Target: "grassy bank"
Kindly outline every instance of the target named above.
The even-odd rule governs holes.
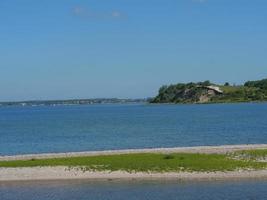
[[[56,166],[79,167],[85,170],[95,170],[100,171],[104,170],[115,171],[121,170],[131,172],[168,172],[191,171],[201,172],[224,171],[231,171],[239,169],[263,169],[267,168],[267,163],[258,161],[254,159],[236,159],[237,153],[235,155],[205,154],[180,153],[168,154],[143,153],[136,154],[112,155],[101,156],[81,157],[62,158],[46,159],[39,159],[12,161],[0,161],[0,167],[26,167],[49,166]],[[245,153],[250,154],[248,153],[254,154],[259,151],[243,151],[237,154],[240,155],[244,155]],[[265,151],[267,155],[267,150],[265,150]]]

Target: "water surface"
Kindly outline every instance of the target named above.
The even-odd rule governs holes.
[[[171,147],[210,145],[267,143],[267,104],[224,104],[202,105],[148,105],[144,104],[122,105],[111,105],[65,106],[47,107],[49,106],[32,107],[0,107],[0,155],[8,155],[34,153],[80,151],[117,149]]]
[[[30,182],[8,183],[0,183],[0,196],[1,200],[27,200],[31,199],[46,200],[108,200],[190,200],[265,200],[267,196],[267,181],[262,180],[260,181],[251,181],[215,182],[199,182],[195,183],[191,182],[131,182],[107,182],[103,183],[99,182],[94,183],[83,181],[76,181],[70,182],[66,181],[62,182]]]

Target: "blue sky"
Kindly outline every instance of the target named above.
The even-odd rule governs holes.
[[[180,82],[209,80],[220,83],[227,82],[239,84],[247,80],[267,78],[267,1],[263,0],[99,0],[47,0],[43,1],[29,0],[0,0],[0,100],[58,99],[79,98],[112,97],[129,98],[154,96],[161,85]]]

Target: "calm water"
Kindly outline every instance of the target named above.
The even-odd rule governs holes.
[[[192,183],[188,182],[184,183],[173,183],[169,182],[164,183],[154,182],[133,182],[129,183],[125,182],[119,183],[114,182],[101,183],[79,182],[47,182],[5,183],[0,183],[0,200],[29,200],[33,199],[44,200],[126,200],[124,199],[131,200],[266,200],[267,196],[267,181],[253,181],[231,182],[206,182]]]
[[[0,107],[0,155],[5,155],[48,152],[60,152],[94,150],[138,148],[165,147],[207,145],[237,144],[256,143],[267,143],[267,104],[219,104],[217,105],[100,105],[78,106],[36,107]]]

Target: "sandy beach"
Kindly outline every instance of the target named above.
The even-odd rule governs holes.
[[[66,167],[35,167],[31,168],[0,168],[0,181],[22,181],[45,180],[70,180],[77,179],[100,180],[140,180],[144,179],[155,180],[198,180],[218,180],[241,179],[263,179],[267,178],[267,170],[251,171],[243,171],[221,172],[184,172],[152,173],[145,173],[141,172],[135,173],[130,173],[122,171],[117,171],[111,172],[105,171],[101,172],[89,171],[83,171],[77,168],[70,169]]]
[[[70,168],[62,166],[56,167],[32,167],[10,168],[0,168],[0,181],[9,181],[32,180],[56,180],[79,179],[88,179],[92,180],[99,179],[103,180],[124,179],[129,179],[133,180],[140,179],[165,179],[188,180],[214,180],[237,179],[252,179],[267,178],[267,170],[244,170],[224,172],[179,172],[157,173],[146,173],[142,172],[132,173],[121,171],[84,171],[79,168]],[[86,156],[109,155],[121,154],[142,153],[199,153],[212,154],[214,153],[223,154],[241,150],[260,149],[267,149],[267,144],[258,144],[256,145],[238,145],[216,146],[187,147],[177,148],[167,148],[145,149],[128,150],[106,151],[101,151],[62,153],[41,154],[29,155],[3,156],[0,157],[0,161],[22,160],[35,159],[56,158],[69,157]]]
[[[33,154],[20,155],[8,156],[0,156],[0,161],[23,160],[37,159],[58,158],[77,157],[84,156],[88,156],[111,155],[128,154],[141,153],[191,153],[218,154],[222,154],[229,153],[242,150],[263,149],[267,149],[267,144],[252,144],[250,145],[233,145],[211,146],[206,146],[186,147],[164,148],[137,149],[116,150],[94,151],[78,152],[56,153]]]

